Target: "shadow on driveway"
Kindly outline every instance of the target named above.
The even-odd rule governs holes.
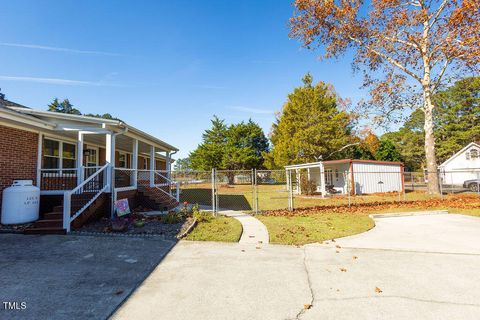
[[[2,303],[0,307],[0,319],[104,319],[109,317],[116,309],[149,274],[159,263],[175,244],[175,242],[149,238],[116,237],[68,236],[45,235],[41,236],[33,236],[10,234],[0,234],[0,296]],[[26,308],[22,310],[7,310],[3,302],[26,302]]]

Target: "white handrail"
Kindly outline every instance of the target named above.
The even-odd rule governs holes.
[[[106,168],[110,166],[110,164],[108,163],[106,164],[90,176],[75,188],[69,191],[66,191],[71,194],[72,194],[79,190],[85,185],[92,180],[101,172]]]
[[[155,173],[169,182],[169,185],[175,185],[176,189],[176,193],[175,198],[177,202],[179,202],[180,196],[179,192],[180,190],[179,183],[176,181],[170,179],[157,171],[155,171]],[[155,187],[163,192],[173,198],[173,196],[169,193],[165,192],[164,190],[160,188],[156,185]]]
[[[63,227],[68,233],[70,230],[70,226],[72,221],[76,218],[94,201],[98,198],[100,194],[107,190],[109,182],[107,182],[102,189],[98,191],[92,199],[75,213],[72,218],[71,213],[71,196],[76,192],[82,189],[84,186],[95,178],[103,171],[111,165],[107,163],[89,177],[75,188],[69,191],[65,191],[64,196],[63,221]]]

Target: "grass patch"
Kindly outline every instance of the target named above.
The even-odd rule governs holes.
[[[476,209],[469,209],[451,208],[445,208],[452,214],[460,214],[473,216],[480,217],[480,208]]]
[[[242,228],[241,223],[237,220],[233,218],[227,217],[220,217],[199,222],[198,222],[197,226],[193,229],[191,233],[187,235],[184,239],[188,240],[197,241],[208,241],[231,242],[238,242],[241,236],[242,232]]]
[[[328,213],[321,213],[305,216],[266,216],[260,215],[256,217],[266,225],[269,232],[271,243],[299,245],[333,239],[347,236],[364,232],[374,227],[374,221],[366,215],[359,215]]]

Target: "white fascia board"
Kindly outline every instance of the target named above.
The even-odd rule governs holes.
[[[49,111],[38,110],[32,109],[28,109],[16,107],[8,107],[8,108],[21,113],[34,115],[47,118],[60,119],[76,121],[92,123],[97,123],[99,124],[106,123],[114,125],[119,125],[123,122],[116,120],[98,118],[80,115],[69,114]]]
[[[310,163],[306,163],[304,164],[293,165],[285,166],[284,168],[288,170],[295,169],[309,168],[320,167],[322,164],[322,162],[314,162]]]
[[[0,118],[1,118],[25,124],[30,125],[44,129],[53,129],[57,126],[56,125],[43,120],[32,117],[28,115],[25,115],[15,111],[10,110],[6,108],[0,108]]]

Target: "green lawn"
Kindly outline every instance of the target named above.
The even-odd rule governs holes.
[[[260,215],[256,217],[266,225],[269,233],[271,243],[300,245],[308,243],[314,243],[364,232],[374,227],[374,221],[366,215],[337,214],[335,213],[322,213],[320,214],[314,214],[307,216],[266,216]]]
[[[237,220],[233,218],[227,217],[217,217],[219,218],[214,218],[208,221],[198,222],[197,226],[183,239],[197,241],[208,241],[231,242],[238,242],[241,236],[242,232],[242,228],[241,223]]]

